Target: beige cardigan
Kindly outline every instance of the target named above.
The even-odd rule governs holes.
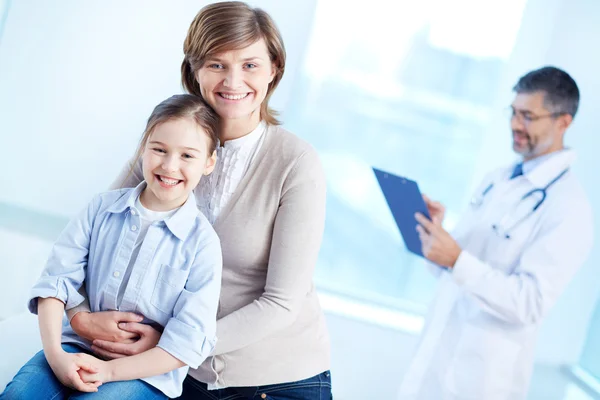
[[[220,239],[223,253],[223,275],[217,327],[217,344],[214,353],[196,370],[190,370],[190,375],[203,382],[215,384],[219,387],[256,386],[296,381],[316,375],[330,368],[330,351],[328,334],[325,321],[313,283],[313,276],[324,228],[326,190],[324,173],[316,151],[308,144],[280,127],[269,126],[261,149],[229,202],[215,221],[214,227]],[[142,180],[141,161],[130,175],[128,166],[116,181],[118,185],[131,188]],[[70,317],[82,308],[69,310]]]

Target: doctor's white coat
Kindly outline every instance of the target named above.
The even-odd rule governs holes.
[[[487,176],[475,194],[482,199],[479,207],[471,206],[452,234],[463,250],[452,271],[430,265],[441,281],[413,360],[400,388],[400,399],[435,400],[517,400],[526,398],[533,365],[535,341],[540,323],[578,269],[585,261],[592,247],[593,235],[592,212],[584,191],[571,170],[548,189],[546,200],[534,213],[530,213],[539,196],[522,200],[523,195],[535,188],[542,188],[570,166],[575,157],[573,150],[564,150],[553,155],[524,176],[508,180],[514,166],[495,171]],[[509,231],[510,239],[492,230],[492,225],[504,220],[506,228],[527,215],[520,225]],[[494,187],[484,196],[480,196],[492,182]]]

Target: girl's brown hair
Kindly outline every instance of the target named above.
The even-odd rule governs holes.
[[[264,11],[258,8],[253,8],[244,2],[236,1],[229,1],[211,4],[203,7],[193,20],[184,43],[184,51],[185,57],[181,65],[182,84],[186,91],[197,96],[202,96],[195,74],[203,65],[207,58],[226,51],[243,49],[261,39],[265,41],[272,64],[275,69],[275,76],[269,85],[266,96],[261,105],[260,116],[267,124],[277,125],[281,123],[276,119],[277,112],[269,108],[268,103],[271,96],[283,76],[285,65],[286,53],[281,35],[272,18]]]
[[[125,182],[132,173],[135,166],[142,155],[147,142],[150,136],[157,126],[168,121],[179,119],[189,119],[195,122],[205,133],[209,139],[207,158],[212,156],[216,148],[218,140],[219,122],[219,118],[210,106],[200,97],[188,94],[177,94],[163,101],[155,107],[148,121],[137,150],[130,171],[124,181]]]

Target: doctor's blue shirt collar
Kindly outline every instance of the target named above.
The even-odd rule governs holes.
[[[536,187],[544,187],[553,179],[567,169],[570,168],[576,157],[575,151],[569,148],[565,148],[565,149],[542,156],[526,162],[523,165],[524,176]]]
[[[199,211],[197,207],[194,194],[191,192],[186,201],[171,217],[167,218],[164,222],[170,231],[179,239],[183,241],[187,238],[194,224]],[[122,213],[134,207],[136,200],[146,187],[146,182],[142,181],[134,190],[129,191],[128,195],[123,196],[107,209],[107,212],[116,213]]]

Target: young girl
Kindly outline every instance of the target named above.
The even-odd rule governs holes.
[[[201,98],[193,95],[176,95],[157,105],[149,119],[137,155],[142,161],[143,180],[136,188],[115,190],[97,195],[80,215],[71,221],[56,242],[43,273],[32,291],[29,309],[38,314],[43,349],[21,369],[0,398],[17,399],[37,399],[71,398],[154,399],[179,396],[189,367],[197,368],[212,352],[216,339],[216,316],[220,291],[222,259],[218,237],[208,221],[198,210],[192,190],[198,185],[200,178],[213,170],[216,161],[217,117]],[[92,311],[119,310],[142,314],[145,322],[163,332],[157,346],[135,356],[103,361],[90,355],[91,343],[73,332],[67,323],[60,329],[64,311],[80,304],[84,299],[78,292],[84,280]]]

